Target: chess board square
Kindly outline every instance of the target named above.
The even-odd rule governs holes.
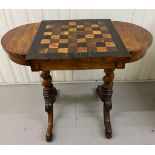
[[[58,30],[52,30],[52,34],[55,35],[60,35],[60,32],[62,31]]]
[[[115,47],[115,43],[113,42],[105,42],[106,46],[109,47]]]
[[[85,31],[92,31],[92,28],[90,27],[85,27]]]
[[[92,47],[96,47],[96,43],[94,42],[87,42],[87,47],[94,48]]]
[[[48,53],[58,53],[58,48],[49,48],[48,51]]]
[[[70,21],[69,24],[70,25],[76,25],[76,22],[74,22]]]
[[[109,34],[109,31],[107,30],[101,30],[102,34]]]
[[[76,28],[76,25],[69,25],[69,28]]]
[[[86,43],[77,43],[77,46],[80,47],[86,47]]]
[[[103,34],[103,38],[112,38],[111,34]]]
[[[77,38],[77,34],[75,33],[70,33],[68,36],[69,39],[76,39]]]
[[[86,38],[88,44],[90,42],[95,42],[95,39],[93,38]]]
[[[50,43],[50,39],[42,39],[40,43],[43,44],[49,44]]]
[[[51,43],[59,43],[59,39],[51,39]]]
[[[92,30],[95,31],[101,31],[99,27],[93,27]]]
[[[61,28],[61,31],[68,31],[68,28]]]
[[[81,53],[86,52],[87,52],[87,47],[78,47],[77,50],[77,52]]]
[[[54,31],[53,30],[52,35],[60,35],[60,32],[58,31]]]
[[[105,47],[106,46],[104,42],[96,42],[96,47]]]
[[[60,35],[53,35],[52,34],[51,39],[59,39],[60,37]]]
[[[63,23],[63,25],[69,25],[69,22],[71,21],[64,20]],[[60,24],[59,23],[59,25],[60,25]]]
[[[49,48],[58,48],[59,44],[60,43],[51,43],[50,45],[49,43]]]
[[[92,34],[87,34],[86,33],[85,38],[94,38],[94,35]]]
[[[92,27],[99,27],[99,25],[97,24],[92,24]]]
[[[106,41],[102,38],[95,38],[95,40],[94,38],[95,42],[104,42]]]
[[[43,35],[43,38],[41,39],[51,39],[51,35]]]
[[[68,35],[60,35],[60,39],[68,39]]]
[[[66,25],[61,25],[61,28],[68,28],[70,26]]]
[[[103,21],[100,25],[100,27],[107,27],[106,22],[105,24]],[[107,29],[108,29],[109,28],[107,28]]]
[[[84,28],[84,25],[76,25],[77,28]]]
[[[97,52],[97,51],[96,47],[87,47],[88,51],[93,52]]]
[[[93,34],[99,35],[97,34],[102,34],[101,31],[93,31]]]
[[[93,34],[93,31],[85,31],[85,34]],[[82,32],[82,31],[81,30],[81,32]]]
[[[76,31],[76,28],[69,28],[69,31]]]
[[[69,49],[68,47],[68,52],[71,53],[73,53],[77,51],[77,49],[75,48],[70,47]]]
[[[60,35],[68,35],[70,33],[67,31],[64,31],[60,32]]]
[[[77,35],[77,31],[73,32],[75,31],[71,31],[70,30],[69,35]]]
[[[68,47],[71,48],[76,48],[77,47],[77,43],[69,43]]]
[[[59,48],[68,48],[68,44],[66,43],[60,43],[58,47]]]
[[[83,34],[77,34],[77,38],[85,38],[85,35]]]
[[[68,43],[68,39],[61,39],[60,38],[59,43]]]
[[[86,41],[86,39],[84,38],[78,38],[77,41],[79,43],[85,43]]]
[[[99,52],[107,52],[108,51],[106,47],[96,47],[98,53]]]
[[[95,33],[94,38],[103,38],[101,34],[96,34]]]
[[[61,28],[55,27],[55,29],[54,27],[52,31],[55,32],[53,31],[60,32],[61,30]]]
[[[77,28],[77,31],[85,31],[85,29],[83,28]]]
[[[78,41],[74,38],[69,38],[69,43],[76,43]]]
[[[104,38],[104,41],[107,42],[114,42],[112,38]]]
[[[77,25],[82,25],[83,23],[83,21],[79,20],[76,21]]]
[[[106,27],[100,27],[100,28],[102,31],[107,30],[109,29]]]
[[[80,35],[85,35],[85,31],[77,31],[77,34]]]
[[[92,23],[91,23],[88,21],[84,21],[83,23],[84,27],[91,27]]]
[[[68,53],[68,48],[58,48],[58,53]]]

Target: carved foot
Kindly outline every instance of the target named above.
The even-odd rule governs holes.
[[[52,133],[47,132],[46,135],[46,140],[47,142],[51,142],[52,140]]]
[[[105,134],[108,139],[112,138],[112,129],[105,129]]]
[[[110,119],[110,111],[112,107],[112,103],[110,102],[105,102],[104,105],[104,120],[105,130],[105,134],[108,139],[112,137],[112,131]]]
[[[46,141],[48,142],[52,141],[52,137],[53,135],[52,131],[53,125],[53,113],[48,113],[48,125],[46,135]]]

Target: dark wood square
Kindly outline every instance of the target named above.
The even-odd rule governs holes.
[[[58,20],[42,21],[36,35],[34,40],[30,48],[26,57],[27,60],[38,59],[43,59],[64,58],[95,58],[93,57],[100,58],[110,56],[120,57],[124,56],[129,56],[129,54],[118,34],[113,25],[110,19],[88,19],[84,20]]]
[[[60,39],[68,39],[68,35],[60,35]]]
[[[59,43],[59,47],[57,48],[68,48],[68,43]]]
[[[105,42],[96,42],[96,47],[105,47],[105,45],[106,47]]]

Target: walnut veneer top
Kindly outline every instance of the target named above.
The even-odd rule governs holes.
[[[11,60],[19,64],[26,65],[30,65],[28,64],[30,63],[26,62],[25,57],[29,49],[37,31],[39,27],[40,23],[31,23],[33,24],[28,24],[17,27],[11,30],[5,34],[2,38],[1,42],[4,49],[8,54]],[[144,55],[151,44],[153,39],[151,34],[145,29],[139,26],[125,22],[113,21],[113,23],[123,42],[127,49],[130,51],[131,57],[125,60],[126,62],[130,62],[135,61],[139,59]]]

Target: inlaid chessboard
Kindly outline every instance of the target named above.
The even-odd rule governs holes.
[[[58,20],[42,21],[39,28],[26,57],[27,60],[38,59],[42,59],[63,58],[92,58],[96,57],[117,56],[129,56],[129,53],[125,47],[113,25],[110,19],[91,19],[89,20]]]

